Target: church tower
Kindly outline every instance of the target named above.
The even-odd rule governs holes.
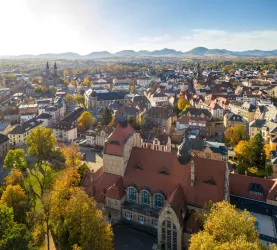
[[[50,75],[50,70],[49,65],[47,60],[46,69],[46,74],[48,78]]]
[[[54,68],[54,76],[57,76],[57,66],[55,61]]]

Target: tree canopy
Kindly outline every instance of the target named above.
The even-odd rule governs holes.
[[[4,169],[16,169],[21,170],[21,171],[26,169],[27,165],[27,161],[25,159],[25,153],[23,149],[16,149],[14,150],[10,149],[7,154],[4,160]]]
[[[79,146],[75,144],[73,144],[66,146],[62,147],[61,151],[63,155],[65,158],[65,162],[66,166],[71,167],[78,167],[80,165],[82,157]]]
[[[65,97],[65,101],[68,103],[74,103],[74,99],[73,95],[69,94],[68,93]]]
[[[108,125],[112,120],[112,113],[106,106],[102,112],[100,119],[101,124],[104,125]]]
[[[219,250],[223,249],[230,250],[246,250],[250,249],[257,250],[261,250],[258,236],[259,234],[254,225],[255,218],[251,216],[249,212],[245,211],[240,211],[226,201],[224,201],[214,204],[206,218],[203,231],[200,232],[191,236],[191,244],[188,250],[204,250],[208,249]]]
[[[84,111],[80,117],[78,119],[78,129],[80,129],[82,131],[86,131],[93,123],[93,118],[90,112],[86,111]]]
[[[30,132],[30,133],[27,137],[25,143],[28,147],[28,153],[33,156],[37,156],[37,161],[39,165],[44,161],[50,160],[51,156],[51,155],[54,150],[56,139],[52,132],[50,128],[43,128],[39,126]]]
[[[241,140],[244,138],[244,134],[245,134],[244,130],[244,126],[240,124],[238,124],[234,126],[227,129],[225,133],[225,142],[227,146],[236,146],[239,142]]]
[[[180,96],[178,99],[178,101],[177,106],[180,111],[184,111],[186,108],[190,107],[190,105],[188,101],[183,97],[185,96]]]
[[[27,228],[25,224],[19,224],[14,221],[14,218],[13,209],[8,207],[6,204],[0,204],[0,249],[3,250],[26,250],[30,249],[29,246],[29,242],[31,237],[30,233]]]

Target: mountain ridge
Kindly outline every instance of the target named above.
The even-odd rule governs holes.
[[[223,49],[209,49],[205,47],[196,47],[191,50],[184,52],[166,48],[159,50],[150,51],[146,50],[135,51],[133,50],[123,50],[113,53],[108,52],[110,51],[95,51],[90,53],[86,55],[81,55],[77,53],[72,52],[58,53],[47,53],[36,55],[29,54],[13,56],[0,56],[0,58],[5,59],[67,59],[86,59],[107,58],[111,57],[142,56],[172,56],[176,57],[189,56],[221,56],[244,57],[264,57],[277,56],[277,49],[268,51],[264,50],[254,50],[238,51],[234,51]]]

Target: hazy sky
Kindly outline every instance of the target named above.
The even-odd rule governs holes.
[[[169,48],[184,51],[200,46],[211,48],[223,48],[233,50],[240,50],[257,49],[268,50],[277,49],[277,0],[134,0],[6,0],[0,0],[0,55],[30,54],[72,52],[87,54],[93,51],[101,51],[106,50],[113,52],[125,49],[144,50],[151,50]]]

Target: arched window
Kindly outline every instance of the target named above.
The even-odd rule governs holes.
[[[142,205],[146,205],[149,206],[150,204],[150,193],[146,190],[142,190],[141,193],[141,203]]]
[[[130,187],[129,189],[128,187],[128,201],[135,202],[137,201],[137,191],[134,187]]]
[[[158,193],[154,195],[154,207],[157,208],[162,208],[164,205],[164,200],[165,200],[163,195],[159,193]]]
[[[162,236],[161,240],[162,246],[163,249],[172,250],[177,250],[177,230],[176,226],[172,221],[168,220],[164,220],[162,223]]]

